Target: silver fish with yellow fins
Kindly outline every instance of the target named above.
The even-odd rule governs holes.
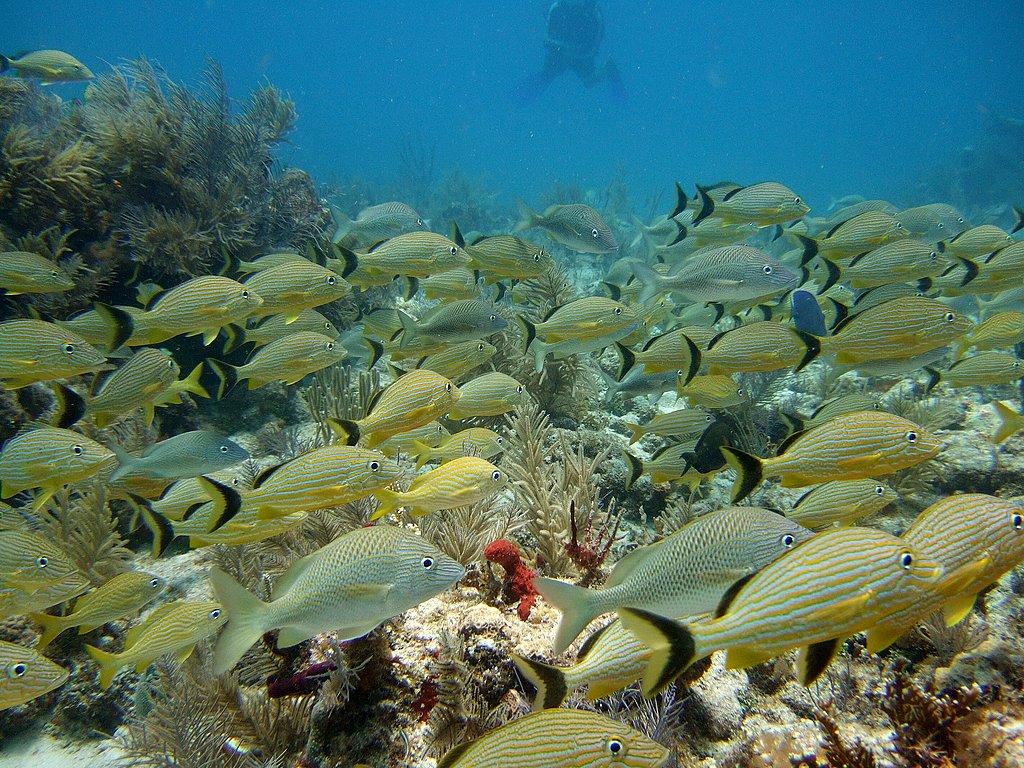
[[[295,384],[311,373],[321,370],[339,362],[347,356],[347,350],[335,339],[314,331],[297,331],[274,340],[257,350],[245,364],[236,366],[213,358],[208,358],[207,363],[220,382],[216,393],[218,399],[222,399],[241,381],[246,381],[249,391],[277,381],[287,384]]]
[[[781,444],[776,457],[763,459],[730,447],[723,447],[722,451],[728,463],[738,474],[731,493],[733,503],[747,496],[765,477],[780,476],[783,487],[798,487],[833,480],[849,480],[887,474],[918,464],[935,456],[941,448],[941,442],[916,424],[890,413],[875,411],[854,411],[834,418],[804,432],[793,435]]]
[[[501,490],[508,483],[508,476],[489,461],[475,456],[465,456],[454,459],[418,476],[404,493],[385,488],[377,489],[373,494],[380,504],[378,510],[372,515],[371,520],[376,519],[405,506],[412,516],[422,516],[438,510],[471,505]]]
[[[88,67],[71,55],[63,51],[46,49],[27,52],[11,57],[0,55],[0,73],[12,69],[19,77],[40,79],[43,86],[59,82],[75,82],[93,79],[94,75]]]
[[[890,486],[870,478],[831,481],[815,487],[799,498],[787,515],[791,520],[813,530],[820,530],[828,527],[849,525],[880,511],[898,498],[896,493]]]
[[[718,650],[727,651],[726,668],[742,670],[798,647],[797,679],[808,686],[827,669],[845,638],[869,629],[918,600],[943,573],[940,563],[917,550],[899,538],[874,529],[851,527],[832,530],[814,537],[752,576],[740,580],[726,593],[711,622],[687,624],[631,607],[618,609],[622,623],[654,651],[643,680],[643,692],[650,697],[664,688],[692,663]]]
[[[219,674],[232,668],[251,645],[270,629],[280,629],[278,647],[292,646],[323,632],[336,630],[340,640],[350,640],[369,633],[384,621],[448,589],[465,574],[465,568],[439,551],[424,539],[400,528],[378,525],[352,531],[297,561],[274,584],[270,602],[264,602],[250,593],[224,572],[214,568],[209,575],[213,590],[230,615],[228,625],[218,640],[214,653],[214,671]]]
[[[472,417],[501,415],[514,409],[515,405],[522,400],[525,392],[525,386],[506,374],[498,372],[489,372],[476,377],[460,386],[461,395],[449,410],[447,415],[449,419],[458,420]]]
[[[0,640],[0,711],[25,703],[59,687],[69,678],[69,672],[43,656],[37,649],[30,648]]]
[[[540,228],[554,241],[575,252],[600,254],[616,252],[618,245],[612,232],[599,213],[591,207],[583,204],[553,205],[547,208],[543,214],[537,214],[521,200],[517,200],[520,216],[520,220],[515,227],[517,231],[534,228]]]
[[[15,295],[70,291],[75,285],[74,280],[61,266],[51,260],[32,252],[20,251],[0,251],[0,293],[10,296]]]
[[[150,613],[143,621],[130,628],[126,634],[124,651],[114,653],[89,645],[85,647],[90,656],[100,667],[98,681],[101,688],[107,690],[120,670],[127,666],[134,666],[136,673],[141,673],[156,659],[167,654],[174,654],[177,661],[182,664],[191,654],[197,642],[215,633],[228,619],[220,603],[179,600],[163,604]]]
[[[106,362],[105,357],[76,332],[53,323],[31,319],[15,319],[0,323],[0,385],[12,390],[37,382],[68,377],[97,370]]]
[[[351,292],[351,287],[343,277],[302,257],[301,259],[265,269],[248,277],[243,284],[251,291],[263,298],[261,306],[249,316],[256,317],[281,313],[285,315],[286,323],[297,319],[301,311],[323,305],[342,298]]]
[[[505,450],[505,439],[492,430],[479,427],[472,427],[448,436],[433,446],[417,440],[412,441],[410,453],[415,457],[417,470],[430,461],[439,460],[443,463],[464,456],[476,456],[483,459],[489,459]]]
[[[716,199],[698,184],[697,189],[700,206],[691,222],[696,225],[706,218],[713,217],[727,224],[756,223],[759,227],[786,223],[803,217],[811,210],[799,196],[783,184],[776,182],[761,182],[747,186],[735,187]],[[678,213],[674,211],[672,217]]]
[[[59,428],[43,427],[22,432],[4,444],[0,454],[0,497],[8,498],[23,490],[38,489],[32,508],[37,510],[58,490],[67,484],[83,481],[99,473],[115,463],[115,455],[111,450],[77,432]]]
[[[637,424],[629,422],[622,422],[623,426],[631,431],[630,446],[648,434],[655,434],[662,437],[689,438],[700,434],[713,422],[714,417],[703,408],[684,408],[669,412],[656,414],[651,420],[643,424]]]

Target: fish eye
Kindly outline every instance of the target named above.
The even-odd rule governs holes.
[[[802,204],[802,201],[800,197],[798,196],[797,195],[794,199],[794,203],[798,205]]]
[[[795,543],[795,537],[791,534],[786,533],[781,538],[781,542],[786,549],[792,548]]]
[[[221,609],[213,609],[208,615],[209,619],[214,620],[218,619],[221,615]]]
[[[599,232],[597,228],[593,228],[591,232],[592,236],[595,238],[599,237]]]
[[[167,364],[168,369],[173,369],[175,366],[175,361],[172,359],[168,359]]]
[[[376,472],[380,470],[380,461],[372,460],[368,463],[368,467],[371,472]]]
[[[931,251],[929,255],[929,260],[935,262],[938,258],[938,252],[936,251]]]
[[[229,450],[227,445],[222,445],[218,447],[221,454],[227,454]]]
[[[423,558],[421,562],[422,566],[426,569],[432,569],[434,565],[434,559],[428,556]]]
[[[945,316],[945,320],[948,322],[953,322],[955,319],[955,313],[953,312],[947,312]]]
[[[335,347],[335,345],[333,341],[329,341],[326,345],[326,349],[329,351],[333,351]]]
[[[962,217],[958,217],[957,220],[958,223],[965,223],[965,219]]]
[[[81,456],[84,452],[84,448],[80,445],[73,445],[71,449],[73,454],[77,456]]]
[[[480,351],[484,351],[485,347],[484,343],[480,343],[477,348],[479,352]]]
[[[879,485],[875,487],[875,493],[878,495],[884,495],[885,491],[885,490],[884,486],[880,485]]]
[[[614,314],[617,315],[621,315],[622,311],[621,307],[616,307],[614,310]]]
[[[73,354],[75,351],[75,345],[71,343],[64,343],[61,348],[65,353],[69,354]]]
[[[904,228],[901,222],[897,221],[896,223],[896,227],[894,227],[898,230],[903,230]]]
[[[160,584],[160,578],[155,577],[150,579],[148,583],[151,588],[157,588]]]
[[[536,254],[534,254],[533,259],[535,262],[539,262],[541,258],[540,252]]]
[[[325,321],[323,325],[324,328],[326,329],[330,329],[331,325],[329,321]]]
[[[914,560],[913,556],[910,552],[906,552],[906,551],[901,554],[900,559],[900,563],[903,569],[908,570],[912,567]]]
[[[522,394],[524,390],[524,386],[519,384],[516,388],[517,395],[518,394]]]
[[[745,392],[743,388],[739,388],[738,390],[737,388],[737,395],[740,396],[744,396],[745,394]]]
[[[502,445],[504,441],[502,437],[498,437],[497,439],[496,437],[496,444],[498,445]]]
[[[451,392],[452,390],[452,385],[449,381],[449,383],[446,383],[445,387],[446,391]]]
[[[456,246],[452,246],[449,250],[451,255],[453,256],[457,255],[458,251],[458,250]]]
[[[496,315],[494,314],[492,314],[489,316],[489,320],[493,321],[496,320]]]
[[[37,566],[42,569],[48,567],[49,562],[47,556],[38,556],[35,561]]]
[[[624,748],[622,742],[618,740],[612,739],[607,744],[607,748],[610,754],[617,756],[622,753]]]
[[[1011,518],[1011,522],[1015,530],[1024,530],[1024,515],[1018,513],[1014,513]]]
[[[16,663],[9,667],[10,672],[10,676],[14,678],[20,678],[24,676],[27,672],[27,665],[23,663]]]
[[[501,473],[499,470],[495,470],[495,471],[491,473],[491,479],[496,482],[500,480],[501,478]]]
[[[59,275],[58,271],[56,270],[52,270],[50,273],[52,277],[57,278]]]
[[[905,434],[906,441],[912,444],[917,442],[918,438],[918,434],[914,431],[910,431]]]
[[[705,417],[705,421],[709,423],[713,420],[713,418],[711,414],[707,414]]]
[[[773,273],[773,269],[771,265],[764,265],[763,270],[764,274],[769,275]]]
[[[937,227],[939,230],[944,229],[944,223],[940,222],[938,222]]]
[[[241,294],[241,296],[244,300],[248,300],[250,297],[250,292],[247,290],[243,290]]]
[[[326,284],[332,286],[336,284],[336,278],[333,276],[327,276],[326,279]]]

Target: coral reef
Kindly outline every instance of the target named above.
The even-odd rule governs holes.
[[[540,596],[533,586],[533,581],[537,574],[522,562],[522,556],[516,544],[506,539],[498,539],[488,544],[485,550],[485,556],[488,562],[500,565],[504,571],[504,576],[502,590],[504,598],[510,603],[517,602],[517,614],[522,621],[528,620],[530,613]]]

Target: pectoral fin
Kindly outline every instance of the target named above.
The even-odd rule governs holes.
[[[944,606],[943,611],[946,626],[951,627],[958,623],[968,616],[972,610],[976,601],[977,593],[972,592],[968,592],[957,597],[949,602]]]
[[[748,646],[741,646],[728,650],[726,660],[726,668],[732,670],[745,669],[765,662],[773,658],[778,653],[770,652]]]
[[[797,677],[803,686],[807,686],[818,678],[828,667],[838,652],[840,644],[839,637],[812,644],[800,649],[797,660]]]

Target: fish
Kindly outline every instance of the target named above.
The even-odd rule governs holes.
[[[967,316],[952,309],[941,301],[921,296],[908,296],[891,300],[849,317],[834,328],[832,335],[821,340],[822,352],[833,355],[839,365],[849,365],[885,359],[913,357],[947,345],[972,329],[975,323]]]
[[[797,658],[797,679],[805,686],[815,681],[828,667],[846,636],[869,630],[889,616],[914,603],[942,574],[941,564],[898,537],[869,528],[850,527],[835,529],[815,536],[755,574],[739,580],[729,589],[710,622],[685,624],[638,608],[619,608],[622,623],[653,650],[642,684],[646,697],[659,692],[695,661],[717,650],[726,650],[726,669],[744,669],[770,659],[793,648],[801,648]]]
[[[400,345],[403,349],[415,341],[446,345],[464,341],[484,338],[505,329],[509,323],[495,309],[490,303],[473,299],[467,299],[440,305],[426,314],[418,322],[403,312],[399,312],[403,330]]]
[[[514,409],[516,404],[522,400],[525,390],[523,385],[508,375],[498,372],[490,372],[476,377],[460,386],[461,397],[448,409],[447,417],[452,420],[460,420],[473,417],[501,415]]]
[[[42,535],[28,530],[0,530],[0,585],[6,588],[14,588],[31,595],[41,589],[62,583],[77,573],[77,569],[65,552],[53,542]]]
[[[896,219],[902,224],[911,237],[930,242],[942,241],[959,234],[969,228],[970,226],[963,214],[953,206],[945,203],[934,203],[906,209],[894,214]]]
[[[797,501],[793,508],[786,513],[791,521],[813,530],[849,525],[880,511],[898,498],[896,492],[886,484],[870,478],[826,482],[804,493]]]
[[[492,430],[486,428],[472,427],[448,436],[434,446],[413,439],[411,453],[416,461],[416,470],[420,469],[428,462],[438,460],[443,463],[465,456],[474,456],[484,459],[489,459],[505,450],[504,438]]]
[[[133,570],[116,575],[101,586],[79,598],[72,612],[64,616],[57,616],[41,613],[30,613],[28,617],[43,628],[36,648],[41,651],[54,639],[67,629],[78,627],[78,634],[84,634],[127,615],[135,613],[158,596],[166,584],[163,579],[148,573]]]
[[[23,431],[3,445],[0,455],[0,497],[9,498],[15,494],[28,489],[38,489],[32,507],[34,511],[40,509],[53,494],[65,485],[84,481],[102,472],[115,462],[115,454],[103,445],[77,432],[53,427],[42,427]]]
[[[121,653],[114,653],[86,644],[86,650],[91,658],[99,665],[98,683],[103,690],[107,690],[122,667],[134,665],[136,673],[140,674],[156,659],[172,652],[179,663],[183,663],[192,653],[197,642],[217,632],[227,621],[227,615],[220,603],[178,600],[164,604],[155,609],[141,622],[130,628],[125,637],[125,647]]]
[[[603,296],[588,296],[554,308],[537,324],[520,315],[516,315],[525,335],[524,349],[528,349],[535,338],[551,344],[567,341],[582,341],[602,337],[622,331],[623,336],[632,331],[638,319],[633,309],[622,303]]]
[[[207,363],[219,381],[216,396],[221,400],[241,381],[247,381],[249,390],[257,389],[273,382],[281,382],[288,385],[297,383],[311,373],[327,368],[341,361],[347,354],[347,350],[333,338],[311,331],[298,331],[281,337],[258,349],[244,365],[236,366],[214,358],[208,358]]]
[[[402,472],[398,465],[386,459],[379,451],[344,445],[332,445],[310,451],[266,470],[257,478],[252,489],[244,492],[241,500],[243,511],[254,511],[259,518],[277,517],[302,511],[336,506],[368,496],[372,491],[391,484],[399,478]]]
[[[965,493],[941,499],[921,512],[901,537],[907,544],[941,564],[944,572],[939,580],[913,603],[894,613],[868,631],[867,646],[871,653],[881,652],[921,621],[942,610],[946,626],[953,626],[965,618],[973,608],[979,593],[1024,560],[1024,509],[1017,503],[983,494]]]
[[[175,521],[190,517],[200,507],[211,501],[219,500],[225,494],[215,485],[211,487],[210,483],[217,483],[237,491],[240,484],[239,478],[234,477],[219,479],[213,477],[199,476],[180,479],[168,484],[156,499],[140,499],[137,494],[130,498],[139,503],[143,503],[167,519]]]
[[[428,370],[413,370],[399,377],[370,403],[367,416],[358,420],[339,420],[330,422],[332,429],[349,445],[354,445],[366,436],[366,447],[373,448],[393,436],[430,422],[447,412],[461,397],[461,390],[448,379]]]
[[[668,764],[669,750],[626,724],[593,712],[575,709],[550,709],[532,713],[497,728],[476,739],[453,748],[437,764],[438,768],[492,768],[496,766],[515,766],[519,768],[580,768],[584,766],[615,768],[663,768]]]
[[[351,292],[351,286],[344,278],[328,269],[302,258],[301,259],[265,269],[246,278],[243,284],[252,292],[260,296],[263,301],[255,312],[251,313],[250,318],[284,313],[286,325],[297,319],[301,310],[314,308],[343,298]]]
[[[1024,312],[1018,311],[1002,311],[991,315],[973,327],[971,331],[961,336],[954,344],[956,357],[960,357],[969,349],[973,347],[979,350],[1001,349],[1013,346],[1024,341]]]
[[[921,280],[941,274],[951,265],[934,245],[910,239],[904,239],[890,242],[875,249],[855,256],[843,267],[833,265],[835,269],[841,272],[841,279],[847,282],[855,289],[869,288],[887,284]]]
[[[355,219],[351,219],[336,209],[332,209],[337,228],[334,235],[334,242],[338,243],[348,238],[353,238],[358,242],[366,242],[373,243],[388,239],[404,233],[427,230],[427,225],[423,217],[407,204],[397,201],[388,201],[363,208],[357,214]]]
[[[650,338],[637,353],[620,343],[616,343],[622,362],[616,378],[621,381],[633,366],[639,363],[646,374],[653,374],[671,371],[680,371],[685,385],[695,376],[701,367],[702,357],[700,349],[685,333],[678,329]]]
[[[969,259],[975,259],[1013,244],[1014,240],[1009,233],[996,226],[986,224],[970,228],[941,243],[941,250],[948,258]]]
[[[424,425],[396,435],[386,440],[376,447],[386,456],[391,457],[401,454],[413,454],[417,449],[415,443],[432,448],[437,446],[450,436],[450,432],[436,420]]]
[[[416,363],[416,368],[421,369],[431,370],[446,378],[453,380],[485,363],[495,355],[497,350],[494,346],[484,341],[474,340],[469,340],[450,345],[447,349],[422,358]]]
[[[190,280],[153,296],[142,312],[132,316],[133,330],[125,343],[129,346],[153,345],[180,335],[192,336],[202,335],[204,345],[209,346],[225,326],[237,324],[258,312],[263,303],[263,298],[250,288],[232,279],[216,275],[204,275]]]
[[[57,50],[37,50],[10,57],[0,55],[0,73],[12,69],[19,77],[40,79],[44,86],[59,82],[73,82],[89,80],[95,77],[89,68],[70,54]]]
[[[655,434],[662,437],[671,437],[684,439],[696,436],[703,432],[713,421],[714,417],[702,408],[694,407],[680,409],[657,414],[649,421],[642,425],[629,422],[621,422],[631,433],[630,445],[634,444],[647,434]]]
[[[318,550],[296,561],[274,584],[270,602],[263,602],[222,571],[214,567],[209,573],[210,584],[230,618],[215,647],[213,663],[214,673],[220,674],[232,668],[250,646],[270,629],[280,629],[277,647],[289,647],[327,631],[336,631],[339,641],[351,640],[367,634],[385,621],[446,590],[462,578],[466,571],[462,565],[443,554],[421,537],[399,528],[378,525],[350,531]]]
[[[680,398],[685,398],[691,407],[701,406],[714,409],[724,409],[746,402],[748,398],[746,391],[729,376],[723,375],[698,375],[686,384],[679,383],[677,393]]]
[[[467,267],[457,267],[435,275],[421,279],[409,278],[410,287],[406,295],[415,294],[416,290],[422,289],[427,300],[435,300],[450,301],[479,298],[481,292],[478,275],[471,269]]]
[[[550,355],[554,360],[559,360],[593,351],[599,351],[632,334],[640,326],[639,319],[623,328],[616,328],[600,335],[582,339],[573,338],[557,342],[547,342],[530,336],[529,322],[520,317],[521,324],[524,328],[524,351],[532,351],[534,358],[534,366],[535,372],[540,373],[544,370],[545,359]]]
[[[594,618],[624,606],[640,608],[666,616],[689,616],[713,611],[731,585],[755,572],[812,536],[811,531],[772,511],[753,507],[731,507],[704,515],[659,542],[634,549],[616,563],[604,587],[588,589],[546,577],[534,578],[534,587],[544,599],[563,613],[554,640],[553,653],[561,655]]]
[[[301,331],[307,331],[319,333],[334,339],[338,338],[340,332],[331,321],[315,309],[309,308],[302,310],[289,322],[291,315],[279,314],[261,317],[255,324],[247,327],[236,325],[226,326],[223,330],[226,339],[223,352],[228,353],[246,344],[252,344],[256,347],[264,346],[284,336]]]
[[[995,443],[1001,443],[1024,428],[1024,416],[1002,401],[995,401],[993,404],[993,409],[999,421],[999,424],[991,439]]]
[[[111,446],[118,459],[119,465],[111,477],[112,481],[134,475],[163,478],[178,478],[199,476],[232,466],[248,459],[250,454],[235,442],[220,434],[205,430],[194,430],[170,437],[149,447],[139,456],[132,456],[118,446]]]
[[[553,267],[554,261],[544,248],[540,246],[512,235],[496,235],[477,238],[466,248],[472,259],[472,266],[483,278],[486,286],[502,280],[525,280],[537,277]]]
[[[230,546],[237,546],[259,542],[288,532],[296,528],[309,518],[308,512],[301,511],[266,519],[257,519],[252,516],[239,516],[216,530],[205,533],[193,533],[188,536],[189,546],[195,548],[217,545]]]
[[[794,290],[791,294],[792,309],[791,313],[794,326],[798,330],[813,336],[821,337],[827,335],[826,319],[822,308],[814,294],[803,290]]]
[[[389,283],[395,276],[416,277],[425,277],[470,264],[472,259],[465,250],[444,236],[427,231],[417,231],[396,236],[375,245],[369,251],[357,253],[335,245],[341,255],[340,264],[328,260],[328,265],[340,270],[341,275],[354,285],[361,286]]]
[[[868,252],[894,241],[908,238],[909,234],[906,229],[893,215],[879,211],[866,211],[836,225],[821,238],[814,238],[804,235],[796,235],[803,249],[801,260],[801,266],[805,265],[816,256],[835,262],[854,257],[862,253]]]
[[[0,711],[26,703],[63,685],[69,677],[69,671],[46,658],[35,649],[0,640]]]
[[[985,386],[1010,383],[1024,378],[1024,367],[1021,360],[1011,353],[988,350],[961,359],[953,363],[948,369],[940,371],[929,367],[924,368],[929,377],[926,387],[926,393],[931,391],[940,381],[955,388]]]
[[[777,182],[763,182],[732,189],[717,200],[707,193],[706,189],[698,185],[697,189],[700,206],[693,219],[693,225],[699,224],[705,218],[714,217],[726,224],[755,223],[760,226],[786,223],[803,217],[811,210],[802,199],[786,186]]]
[[[444,463],[438,467],[416,477],[406,491],[401,492],[383,488],[376,490],[373,494],[380,506],[370,519],[374,520],[391,513],[400,507],[405,507],[412,516],[422,516],[438,510],[471,505],[500,491],[508,482],[507,475],[490,462],[477,456],[463,456]]]
[[[134,318],[142,314],[143,310],[139,307],[107,305],[97,301],[92,308],[76,313],[66,320],[56,320],[53,324],[73,332],[90,344],[106,352],[111,353],[119,349],[134,331]]]
[[[663,483],[675,481],[687,482],[691,489],[696,489],[708,473],[697,471],[692,467],[691,456],[696,444],[694,440],[685,443],[668,445],[655,452],[649,460],[643,461],[627,451],[621,452],[628,467],[628,476],[625,483],[626,490],[632,487],[643,474],[649,475],[652,483]]]
[[[739,326],[716,336],[703,353],[703,361],[711,375],[729,374],[738,372],[771,371],[791,368],[795,371],[800,371],[816,358],[822,348],[818,338],[785,324],[769,321],[762,321]]]
[[[853,392],[823,401],[812,413],[810,417],[804,417],[785,413],[781,414],[788,426],[790,434],[808,429],[819,425],[835,417],[854,411],[884,410],[877,395],[869,392]]]
[[[834,210],[830,209],[830,213],[827,219],[821,220],[815,220],[813,229],[820,231],[826,231],[833,228],[837,225],[867,211],[877,211],[894,215],[900,212],[900,208],[885,200],[879,199],[857,199],[849,202]],[[805,221],[812,221],[808,217]],[[858,196],[846,196],[850,197],[860,197]]]
[[[541,215],[535,212],[521,200],[517,200],[520,218],[515,227],[516,231],[534,228],[540,228],[554,241],[574,252],[598,254],[612,253],[618,250],[618,245],[612,232],[599,213],[591,207],[583,204],[551,205]]]
[[[10,296],[24,294],[32,294],[68,291],[75,287],[74,281],[64,269],[52,260],[31,252],[21,251],[0,251],[0,293]]]
[[[24,590],[12,585],[0,583],[0,618],[23,615],[27,613],[43,611],[70,600],[91,588],[92,584],[82,573],[75,569],[68,577],[56,583],[30,591]]]
[[[693,303],[744,301],[776,295],[796,286],[801,277],[785,265],[762,250],[746,245],[730,245],[699,250],[668,275],[661,275],[644,262],[634,261],[630,263],[634,274],[643,287],[636,300],[645,304],[660,294],[670,293]]]
[[[65,378],[97,370],[106,363],[106,357],[74,331],[46,321],[31,319],[14,319],[0,323],[0,384],[7,389],[17,389],[36,382]]]
[[[192,495],[191,484],[185,489],[168,497],[152,501],[131,493],[128,499],[135,511],[136,515],[152,533],[152,551],[154,559],[160,557],[173,540],[179,536],[194,536],[204,536],[219,531],[237,516],[242,506],[241,496],[234,487],[203,476],[194,479],[198,492]],[[165,516],[164,511],[177,515],[173,520]],[[186,501],[191,503],[181,510]]]
[[[632,367],[621,380],[617,380],[600,368],[598,370],[606,385],[604,397],[605,403],[611,403],[616,396],[621,395],[626,399],[647,396],[656,401],[661,395],[674,389],[678,386],[679,379],[687,375],[687,371],[682,370],[648,374],[644,373],[642,367]]]
[[[942,447],[941,441],[912,422],[890,413],[877,411],[854,411],[836,417],[806,431],[792,435],[779,446],[778,454],[775,458],[762,459],[732,447],[722,447],[727,463],[738,473],[732,492],[733,503],[747,496],[765,477],[780,476],[783,487],[799,487],[832,480],[851,480],[887,474],[918,464],[935,456]]]
[[[293,251],[282,251],[262,255],[252,260],[240,261],[233,265],[239,274],[248,275],[283,265],[291,264],[302,261],[308,261],[305,256]]]

